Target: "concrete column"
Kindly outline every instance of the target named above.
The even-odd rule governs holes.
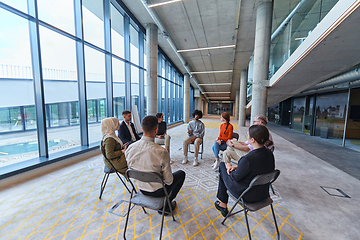
[[[235,106],[235,120],[239,120],[239,91],[240,90],[236,91]]]
[[[147,65],[146,66],[147,70],[146,75],[147,73],[147,86],[146,90],[147,102],[147,115],[154,115],[158,112],[157,107],[157,103],[158,99],[157,94],[157,85],[158,51],[158,29],[156,25],[149,23],[146,27],[146,39],[147,37],[146,46],[146,54],[147,62],[146,60]]]
[[[184,111],[184,115],[183,113],[184,118],[184,122],[187,123],[189,122],[189,117],[190,93],[190,78],[189,74],[185,74],[184,77]]]
[[[246,107],[247,91],[247,85],[248,71],[246,70],[242,70],[241,75],[240,82],[239,101],[239,120],[238,125],[241,126],[245,126],[246,115],[245,112]]]
[[[202,101],[201,97],[197,97],[199,98],[196,98],[197,102],[197,106],[196,104],[197,107],[195,108],[202,111],[202,103],[201,105]]]
[[[256,115],[262,114],[266,115],[267,101],[267,89],[264,83],[264,80],[268,80],[269,62],[271,35],[272,17],[273,3],[270,1],[263,3],[257,7],[256,24],[255,36],[254,53],[253,81],[252,86],[252,98],[251,117],[250,122],[252,122]]]

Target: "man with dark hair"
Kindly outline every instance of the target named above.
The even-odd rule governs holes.
[[[127,110],[124,110],[122,113],[124,121],[121,123],[120,128],[118,132],[118,135],[121,140],[123,143],[124,144],[130,144],[140,139],[140,138],[136,132],[134,125],[131,121],[131,112]]]
[[[157,113],[156,116],[158,120],[158,131],[156,135],[155,142],[156,143],[160,145],[165,145],[165,149],[170,153],[170,141],[171,137],[167,134],[166,133],[167,129],[167,125],[165,121],[164,122],[164,117],[162,113]]]
[[[172,210],[174,210],[176,206],[176,201],[173,201],[177,195],[181,188],[185,179],[185,172],[181,170],[172,173],[170,162],[170,155],[164,148],[154,142],[154,139],[158,130],[158,119],[154,116],[146,116],[142,122],[142,128],[144,133],[141,139],[130,146],[125,153],[125,157],[127,161],[128,167],[136,170],[148,172],[156,172],[161,174],[164,180],[166,189],[169,194]],[[161,197],[165,196],[161,183],[147,183],[136,181],[137,185],[142,193],[145,195],[156,197]],[[165,210],[165,214],[170,213],[170,207],[166,204]],[[162,215],[162,210],[158,212]]]
[[[187,127],[188,133],[188,137],[183,143],[184,158],[182,162],[182,164],[186,164],[188,161],[188,156],[187,158],[188,150],[188,146],[190,143],[194,143],[195,150],[194,155],[194,159],[193,166],[197,166],[198,164],[198,158],[199,148],[202,142],[205,132],[205,128],[204,124],[200,121],[200,118],[202,118],[202,111],[198,110],[195,110],[192,115],[194,118],[194,120],[190,121]]]

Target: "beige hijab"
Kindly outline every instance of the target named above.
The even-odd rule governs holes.
[[[103,137],[102,136],[102,141],[106,140],[105,139],[110,137],[115,139],[116,141],[120,143],[121,147],[122,148],[123,148],[123,144],[119,137],[116,136],[115,131],[116,128],[119,123],[119,121],[117,118],[113,117],[108,117],[110,118],[106,118],[101,121],[101,129]]]

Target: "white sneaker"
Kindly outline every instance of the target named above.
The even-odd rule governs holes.
[[[215,170],[219,168],[220,162],[221,161],[215,161],[213,165],[212,164],[212,169]]]
[[[198,158],[194,158],[193,166],[198,166],[199,162],[198,164]]]
[[[188,161],[188,157],[186,156],[184,156],[184,158],[182,162],[182,164],[186,164]]]

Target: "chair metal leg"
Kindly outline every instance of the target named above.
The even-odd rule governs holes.
[[[102,195],[104,190],[109,177],[110,173],[105,173],[105,174],[102,181],[100,191],[99,199],[101,199]]]
[[[271,184],[270,183],[270,188],[273,194],[276,195],[273,188]]]
[[[161,227],[159,240],[161,240],[162,236],[163,226],[165,215],[165,209],[166,203],[166,199],[164,199],[164,201],[162,213],[162,218]],[[170,209],[172,209],[171,206],[172,205],[169,205]]]
[[[251,234],[249,226],[247,214],[248,210],[244,209],[246,210],[243,212],[245,212],[245,216],[247,227],[248,232],[249,236],[249,240],[251,240]]]
[[[130,194],[131,192],[124,181],[121,177],[117,171],[115,172],[125,187]]]
[[[274,219],[274,224],[275,224],[278,237],[278,240],[280,240],[280,235],[277,224],[274,211],[273,209],[273,205],[271,203],[271,208],[273,217]]]
[[[133,195],[133,192],[131,192],[131,195],[129,203],[127,215],[125,224],[123,238],[126,239],[125,234],[126,236],[126,231],[129,217],[130,213],[131,204],[131,200]]]

